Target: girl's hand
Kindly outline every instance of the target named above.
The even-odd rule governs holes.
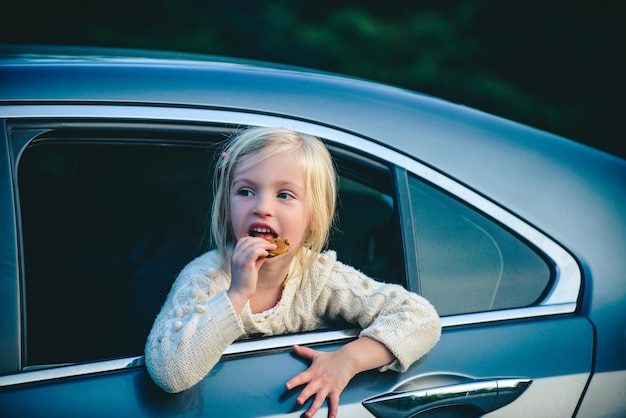
[[[256,289],[259,270],[267,258],[268,251],[276,248],[276,245],[269,242],[261,238],[248,236],[239,239],[233,251],[231,262],[231,284],[227,294],[231,301],[235,309],[238,313],[242,310],[247,301],[256,293]]]
[[[340,395],[352,378],[360,372],[384,366],[391,363],[395,358],[391,352],[381,343],[368,337],[361,337],[332,352],[322,352],[306,347],[294,345],[293,350],[299,356],[311,361],[309,368],[288,381],[284,386],[289,390],[301,385],[306,385],[295,401],[302,406],[311,396],[315,395],[313,402],[303,416],[310,418],[316,413],[323,404],[327,397],[329,401],[329,418],[335,418],[338,412],[339,400]]]
[[[311,396],[315,395],[313,402],[304,415],[308,418],[312,418],[323,404],[327,397],[329,401],[329,417],[333,418],[337,416],[340,395],[349,382],[356,373],[352,366],[352,361],[339,350],[332,352],[320,352],[307,347],[294,345],[293,349],[296,354],[312,362],[309,368],[287,382],[285,387],[289,390],[301,385],[306,385],[296,400],[299,405],[303,405]]]

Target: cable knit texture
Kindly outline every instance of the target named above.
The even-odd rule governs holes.
[[[362,327],[361,336],[367,336],[385,345],[397,359],[379,370],[404,371],[433,347],[440,338],[441,327],[437,313],[427,300],[397,285],[381,283],[336,260],[336,254],[332,251],[321,253],[312,267],[302,276],[289,277],[285,285],[280,303],[268,315],[254,315],[247,304],[238,317],[226,294],[231,279],[219,268],[220,262],[218,252],[211,251],[195,259],[182,270],[175,282],[149,335],[145,351],[146,366],[154,381],[166,391],[176,393],[191,387],[204,378],[219,360],[226,348],[237,339],[246,335],[261,334],[267,336],[314,330],[327,320],[344,320]]]

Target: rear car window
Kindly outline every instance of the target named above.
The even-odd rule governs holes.
[[[540,300],[551,282],[552,269],[549,263],[531,246],[492,220],[448,195],[413,176],[410,180],[411,203],[416,232],[419,272],[419,287],[423,296],[432,302],[441,316],[516,308],[530,306]]]

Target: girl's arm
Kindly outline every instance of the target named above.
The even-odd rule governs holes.
[[[148,338],[145,350],[145,360],[147,369],[155,383],[168,392],[175,393],[189,388],[204,378],[219,360],[225,349],[244,333],[243,327],[228,298],[225,291],[214,294],[219,288],[216,275],[207,254],[191,262],[180,274],[173,286],[161,311],[157,317]]]
[[[334,319],[342,318],[350,322],[359,324],[363,329],[358,339],[333,352],[320,352],[304,347],[293,347],[297,354],[311,361],[309,369],[285,383],[288,390],[306,384],[296,401],[301,404],[314,395],[313,401],[305,416],[310,417],[321,407],[325,399],[329,398],[329,416],[335,417],[338,410],[339,396],[352,378],[360,372],[376,368],[403,371],[432,348],[439,339],[441,328],[438,315],[430,303],[420,296],[406,290],[400,286],[381,283],[367,277],[353,268],[337,262],[332,267],[316,302],[317,314]],[[312,276],[310,283],[321,283]]]
[[[438,342],[441,332],[441,326],[437,312],[427,300],[419,295],[408,291],[399,285],[382,283],[370,278],[353,268],[338,262],[334,265],[331,276],[321,294],[317,308],[333,319],[342,319],[359,325],[362,329],[359,337],[368,337],[381,343],[393,354],[394,360],[389,364],[383,365],[382,370],[392,369],[400,372],[406,370],[409,366],[428,352]]]

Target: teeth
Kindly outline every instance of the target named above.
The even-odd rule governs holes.
[[[276,233],[271,230],[272,229],[259,227],[253,227],[255,228],[251,228],[249,234],[253,236],[260,235],[269,235],[276,236]]]

